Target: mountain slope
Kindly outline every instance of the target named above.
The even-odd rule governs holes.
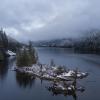
[[[74,43],[73,39],[56,39],[52,40],[44,41],[33,42],[33,46],[37,46],[50,47],[71,47],[75,44]]]

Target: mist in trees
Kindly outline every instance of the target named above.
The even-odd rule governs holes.
[[[74,46],[75,50],[81,51],[87,53],[85,52],[90,53],[100,53],[100,31],[96,31],[98,32],[91,32],[86,34],[86,36],[84,36],[81,40],[76,43],[75,44]]]
[[[6,34],[5,31],[4,32],[2,28],[1,27],[0,34],[0,60],[4,60],[4,59],[6,56],[6,52],[8,49],[8,39]]]
[[[5,30],[4,32],[2,28],[0,31],[0,47],[5,49],[6,51],[8,48],[8,38],[5,32]]]

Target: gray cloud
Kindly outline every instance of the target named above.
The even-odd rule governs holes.
[[[0,11],[0,26],[5,28],[6,32],[11,36],[21,41],[26,41],[30,39],[33,40],[39,40],[57,38],[69,37],[73,36],[75,37],[80,35],[85,31],[93,29],[100,29],[100,15],[99,11],[100,7],[100,1],[98,0],[3,0],[2,2],[1,0]]]

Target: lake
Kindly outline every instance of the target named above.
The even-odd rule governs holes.
[[[91,54],[83,54],[73,53],[75,52],[71,49],[59,48],[52,48],[44,47],[46,48],[40,47],[42,48],[36,48],[39,58],[39,62],[46,64],[50,63],[51,59],[53,59],[56,64],[62,65],[66,65],[66,67],[70,69],[74,69],[79,68],[81,71],[90,73],[88,74],[90,75],[86,78],[81,80],[79,80],[77,84],[84,86],[85,90],[84,92],[80,92],[76,91],[76,96],[71,95],[55,94],[51,91],[50,91],[46,88],[49,84],[49,82],[47,81],[43,81],[36,78],[35,77],[31,79],[32,78],[28,76],[24,76],[19,74],[14,71],[11,71],[11,68],[15,66],[16,59],[14,57],[10,57],[6,62],[1,62],[0,65],[0,100],[100,100],[100,57],[99,55]]]

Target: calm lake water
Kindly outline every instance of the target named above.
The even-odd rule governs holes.
[[[74,97],[71,95],[64,96],[63,94],[55,95],[50,91],[46,88],[49,84],[49,82],[47,81],[42,81],[38,79],[35,78],[31,79],[31,77],[27,76],[23,76],[15,72],[10,70],[13,66],[15,66],[16,59],[14,58],[13,57],[8,59],[9,60],[3,63],[0,63],[0,100],[100,100],[100,56],[92,54],[77,54],[73,52],[74,51],[70,49],[56,48],[36,48],[37,51],[39,56],[39,60],[41,63],[48,64],[52,58],[54,60],[56,64],[62,65],[66,65],[68,68],[72,69],[79,68],[81,71],[85,71],[89,73],[89,75],[86,79],[80,80],[79,80],[77,84],[84,86],[85,90],[84,92],[77,92],[76,90],[76,97]]]

